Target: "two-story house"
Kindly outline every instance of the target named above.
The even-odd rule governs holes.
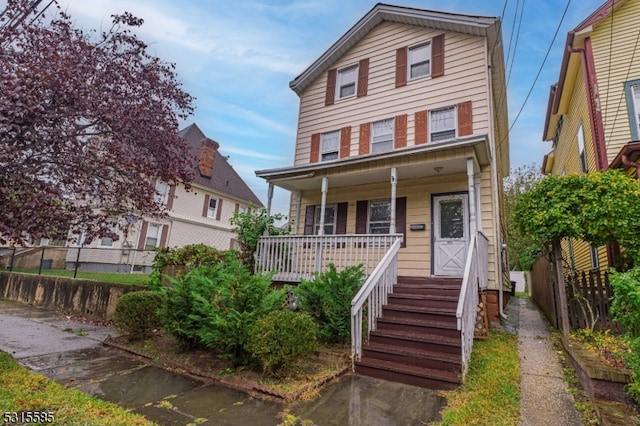
[[[82,245],[81,251],[70,249],[66,261],[71,265],[78,261],[83,270],[120,271],[143,271],[148,272],[157,248],[170,247],[182,247],[189,244],[203,243],[221,250],[237,248],[236,234],[231,230],[230,218],[238,211],[250,211],[251,206],[262,207],[262,203],[219,151],[219,144],[205,135],[196,124],[192,124],[178,132],[180,136],[187,141],[193,159],[195,177],[188,192],[183,185],[169,185],[158,180],[155,185],[156,201],[166,206],[167,216],[156,218],[131,216],[127,236],[115,241],[110,238],[97,239],[88,245],[83,245],[81,239],[75,246]]]
[[[257,261],[266,270],[277,270],[276,280],[293,281],[309,275],[308,266],[318,271],[331,261],[341,267],[364,262],[369,282],[389,272],[393,278],[390,298],[378,318],[369,318],[369,342],[362,357],[359,347],[354,349],[357,360],[356,371],[378,366],[378,375],[425,386],[446,387],[458,381],[448,376],[439,383],[427,373],[407,373],[408,365],[419,365],[425,357],[412,352],[412,347],[429,347],[429,336],[417,341],[406,335],[389,356],[364,364],[374,351],[390,344],[397,327],[407,329],[426,318],[441,330],[422,329],[421,334],[441,334],[447,351],[458,354],[457,366],[424,364],[456,376],[460,366],[460,352],[467,356],[471,348],[461,347],[459,327],[456,331],[455,311],[461,312],[461,282],[471,275],[468,293],[477,296],[479,283],[488,299],[490,318],[497,319],[507,278],[503,271],[502,179],[509,171],[506,90],[499,18],[447,13],[378,3],[289,85],[300,98],[294,165],[255,172],[270,184],[291,191],[290,219],[294,236],[263,238]],[[382,322],[392,330],[382,337],[385,342],[374,348],[374,333],[382,333]],[[408,314],[393,310],[394,306],[406,303],[414,305]],[[453,312],[453,325],[439,315]],[[477,275],[472,270],[478,251],[482,260],[477,262]],[[368,299],[370,313],[375,311],[373,299]],[[396,238],[398,250],[389,256]],[[439,285],[447,289],[428,292]],[[390,266],[380,273],[382,264]],[[462,332],[464,341],[470,332]]]
[[[614,168],[625,168],[635,177],[640,169],[636,162],[640,155],[640,54],[638,50],[640,35],[637,23],[640,18],[640,2],[627,0],[608,0],[576,27],[568,33],[558,80],[551,88],[544,127],[543,140],[552,142],[552,150],[544,157],[542,173],[560,175],[573,173],[582,174]],[[594,247],[583,241],[570,239],[563,242],[563,250],[568,260],[570,269],[581,271],[615,265],[619,249],[613,246]]]

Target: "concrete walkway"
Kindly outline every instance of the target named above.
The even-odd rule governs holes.
[[[540,310],[530,299],[511,298],[507,314],[511,319],[512,323],[517,316],[517,330],[519,337],[518,344],[521,363],[521,426],[574,425],[582,425],[580,415],[574,407],[574,401],[563,378],[562,369],[558,356],[550,340],[549,324],[543,317]]]

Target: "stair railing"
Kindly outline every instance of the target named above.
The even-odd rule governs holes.
[[[462,285],[460,293],[456,312],[457,324],[457,330],[461,331],[462,347],[462,380],[464,381],[468,368],[469,359],[471,355],[475,330],[476,315],[479,299],[479,288],[486,288],[488,277],[488,239],[483,233],[478,231],[472,238],[465,265]]]
[[[395,241],[377,265],[353,299],[351,305],[351,328],[352,350],[352,369],[356,360],[360,360],[362,353],[363,329],[363,313],[365,309],[365,301],[368,317],[368,321],[366,331],[368,336],[371,331],[376,329],[376,319],[382,314],[382,306],[387,303],[388,298],[388,294],[392,292],[394,286],[397,281],[397,262],[398,254],[402,241],[401,237]]]

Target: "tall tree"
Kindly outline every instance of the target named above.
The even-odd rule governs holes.
[[[178,136],[178,120],[186,118],[192,111],[192,97],[182,89],[173,66],[148,53],[147,46],[131,30],[144,22],[127,12],[112,16],[112,26],[106,31],[83,31],[72,26],[71,18],[56,5],[51,17],[37,11],[32,0],[9,0],[5,11],[0,16],[0,207],[0,243],[24,243],[28,237],[66,238],[70,233],[84,232],[89,241],[98,236],[114,236],[114,221],[121,220],[128,214],[144,215],[163,214],[163,204],[154,196],[156,179],[172,184],[190,182],[192,178],[192,159],[185,141]]]
[[[520,196],[532,190],[539,183],[543,176],[539,168],[536,164],[530,164],[521,166],[515,169],[511,170],[510,175],[504,179],[504,190],[505,222],[507,238],[507,249],[509,256],[509,268],[512,270],[528,270],[531,264],[540,248],[539,243],[528,233],[521,232],[516,223],[515,205]]]

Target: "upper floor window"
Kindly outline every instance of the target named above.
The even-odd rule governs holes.
[[[430,111],[429,128],[431,142],[438,142],[453,139],[456,137],[456,122],[457,124],[455,106]]]
[[[354,65],[349,67],[338,70],[337,76],[336,89],[336,98],[340,99],[356,95],[356,84],[358,76],[358,65]]]
[[[394,137],[394,119],[387,119],[372,123],[371,142],[371,153],[391,151],[393,149]]]
[[[388,234],[390,229],[391,217],[391,201],[387,199],[388,200],[373,200],[369,202],[368,221],[368,234]]]
[[[163,204],[166,205],[168,200],[169,187],[168,183],[158,180],[155,186],[155,190],[154,201],[159,204]]]
[[[208,204],[207,217],[215,218],[216,217],[217,203],[217,199],[211,198],[210,198]]]
[[[419,78],[430,74],[431,44],[429,43],[417,46],[408,49],[408,80]]]
[[[577,140],[578,144],[579,158],[581,170],[584,174],[588,172],[588,168],[586,154],[585,149],[584,132],[584,128],[581,122],[577,132]]]
[[[634,125],[634,129],[637,134],[634,138],[636,140],[640,138],[640,131],[640,83],[631,86],[631,93],[633,101],[633,116],[635,123],[631,123]]]
[[[324,232],[324,235],[335,235],[336,216],[336,204],[326,204],[325,207],[324,224],[323,228]],[[315,235],[319,235],[320,222],[321,212],[321,206],[317,205],[315,208],[315,216],[314,229]]]
[[[325,161],[334,160],[339,158],[339,151],[340,131],[332,131],[334,132],[323,133],[321,136],[320,150],[321,156],[321,161]]]

